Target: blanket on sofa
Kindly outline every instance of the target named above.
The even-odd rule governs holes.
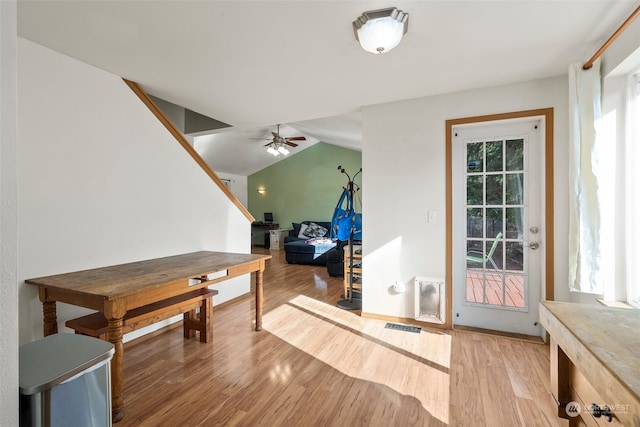
[[[310,239],[304,242],[312,245],[316,247],[315,252],[317,254],[323,254],[331,249],[336,246],[336,241],[337,240],[325,237],[321,237],[323,238],[318,238]]]

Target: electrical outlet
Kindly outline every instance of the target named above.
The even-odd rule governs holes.
[[[436,223],[437,221],[437,211],[431,210],[429,210],[428,213],[428,223]]]

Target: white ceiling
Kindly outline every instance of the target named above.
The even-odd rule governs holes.
[[[362,106],[562,75],[566,74],[569,63],[587,60],[637,6],[638,0],[526,0],[365,1],[313,0],[263,1],[178,1],[18,0],[18,35],[136,82],[152,94],[235,127],[198,140],[196,148],[215,170],[247,176],[277,160],[261,147],[267,142],[252,138],[266,138],[279,122],[290,124],[280,129],[283,136],[305,135],[310,140],[295,151],[321,141],[356,149],[361,146],[360,111]],[[352,23],[363,11],[394,6],[409,13],[409,30],[401,44],[388,54],[374,55],[361,50],[353,35]]]

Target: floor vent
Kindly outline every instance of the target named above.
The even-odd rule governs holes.
[[[421,329],[421,327],[403,325],[391,323],[386,323],[385,328],[404,331],[416,333],[420,333]]]

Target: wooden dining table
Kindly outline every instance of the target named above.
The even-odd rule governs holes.
[[[111,364],[112,408],[112,422],[118,422],[124,417],[123,374],[123,319],[127,311],[233,278],[255,272],[255,331],[262,330],[263,274],[267,261],[272,255],[254,254],[244,254],[204,251],[190,253],[48,276],[24,280],[28,284],[39,287],[39,298],[43,305],[43,334],[47,336],[58,332],[56,302],[62,302],[99,311],[103,313],[108,323],[108,341],[114,345],[115,351]]]

